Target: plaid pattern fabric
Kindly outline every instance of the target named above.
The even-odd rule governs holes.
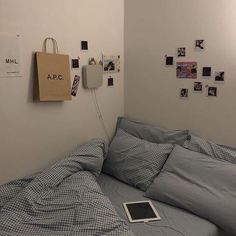
[[[71,236],[76,235],[91,236],[95,235],[120,236],[133,236],[133,234],[128,228],[125,222],[116,213],[108,198],[104,196],[95,178],[100,172],[102,166],[105,150],[105,143],[100,140],[95,140],[82,147],[65,159],[57,163],[50,168],[37,175],[36,177],[30,177],[15,181],[9,183],[0,187],[0,201],[1,205],[0,216],[0,235],[31,236],[47,235],[54,236],[66,235]]]
[[[235,150],[232,148],[226,146],[222,146],[214,143],[210,141],[204,139],[193,135],[191,135],[189,139],[190,140],[185,141],[184,146],[186,148],[193,151],[202,153],[217,159],[220,160],[227,161],[236,164],[236,150]]]
[[[103,172],[107,173],[113,176],[122,181],[141,189],[141,190],[146,191],[148,187],[161,170],[169,155],[173,149],[173,144],[162,144],[152,143],[142,139],[133,136],[121,129],[118,129],[117,132],[110,145],[108,154],[103,167]]]
[[[21,179],[14,180],[8,183],[1,186],[0,187],[0,209],[15,196],[23,189],[33,180],[35,176],[32,175]]]

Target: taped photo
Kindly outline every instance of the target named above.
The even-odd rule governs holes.
[[[177,56],[180,57],[185,57],[186,55],[186,48],[182,47],[179,47],[177,50]]]
[[[197,62],[177,62],[176,65],[176,74],[177,78],[188,79],[197,79]]]
[[[180,94],[179,95],[181,99],[188,99],[189,95],[189,90],[186,88],[181,88],[180,90]]]
[[[198,50],[204,50],[205,46],[205,41],[201,39],[202,40],[196,40],[195,43],[195,48]]]
[[[225,72],[223,71],[216,71],[215,74],[215,83],[224,83],[225,81]]]
[[[78,89],[80,80],[80,76],[76,75],[74,77],[73,86],[72,84],[71,94],[72,96],[76,96],[77,94]]]
[[[217,87],[208,87],[207,90],[207,96],[210,97],[217,97]]]
[[[202,93],[202,91],[203,87],[202,82],[194,82],[194,84],[193,91],[197,93]]]
[[[118,55],[113,55],[109,56],[103,55],[103,72],[106,73],[119,73],[120,71],[120,56]]]
[[[211,77],[211,69],[212,71],[211,67],[203,67],[202,70],[202,76],[205,77]]]

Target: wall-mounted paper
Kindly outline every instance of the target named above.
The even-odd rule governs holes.
[[[21,75],[21,66],[20,62],[19,45],[19,36],[11,34],[0,33],[0,77],[20,77]]]
[[[119,73],[120,71],[120,56],[118,55],[106,56],[108,55],[103,55],[103,72],[106,73]]]
[[[176,65],[176,76],[177,78],[188,79],[197,79],[197,62],[177,62]]]

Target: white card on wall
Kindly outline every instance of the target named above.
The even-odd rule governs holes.
[[[19,54],[19,36],[17,35],[12,34],[0,33],[0,77],[20,77],[21,75],[20,52]]]
[[[118,55],[114,55],[106,56],[108,55],[103,55],[103,73],[119,73],[120,71],[120,56]]]

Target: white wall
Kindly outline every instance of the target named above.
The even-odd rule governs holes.
[[[202,0],[130,0],[125,2],[125,113],[128,117],[162,125],[171,128],[188,128],[194,133],[219,143],[236,146],[236,100],[236,69],[235,65],[236,57],[236,32],[235,28],[236,18],[236,0],[210,0],[206,1]],[[176,67],[165,67],[165,54],[176,56],[176,47],[187,47],[187,57],[178,61],[197,60],[199,69],[205,66],[211,66],[213,71],[224,70],[226,81],[224,85],[218,85],[218,98],[208,98],[205,94],[192,94],[193,80],[176,79]],[[206,48],[204,52],[194,52],[194,43],[195,39],[206,39]],[[178,95],[180,87],[186,87],[190,89],[190,96],[187,101],[179,99]],[[213,79],[203,80],[200,75],[197,81],[202,81],[204,85],[215,85]]]
[[[106,77],[104,77],[103,86],[97,90],[97,96],[110,136],[113,132],[117,116],[124,114],[123,99],[123,56],[124,44],[123,40],[124,24],[124,0],[108,0],[49,0],[25,0],[21,1],[15,0],[0,0],[0,32],[6,32],[16,34],[20,34],[21,38],[22,78],[0,78],[0,182],[2,183],[14,178],[24,176],[47,166],[73,149],[78,145],[94,137],[105,137],[104,132],[98,119],[90,92],[82,89],[81,84],[76,98],[71,102],[57,102],[33,103],[33,81],[35,76],[33,67],[34,57],[33,52],[41,50],[44,38],[51,36],[57,40],[60,53],[69,54],[71,58],[81,56],[81,64],[86,64],[89,57],[98,57],[100,53],[121,55],[121,73],[114,75],[114,88],[107,87]],[[89,52],[80,52],[80,40],[89,40]],[[71,78],[76,74],[72,71]]]

